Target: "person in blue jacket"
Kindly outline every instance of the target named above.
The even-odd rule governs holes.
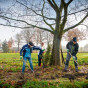
[[[20,59],[24,58],[23,59],[23,65],[22,70],[22,74],[24,74],[26,62],[27,60],[27,58],[30,64],[31,71],[34,73],[33,67],[32,60],[31,56],[32,50],[40,50],[40,54],[44,53],[43,52],[41,48],[37,46],[33,46],[35,45],[31,42],[27,43],[29,44],[24,45],[20,51]]]

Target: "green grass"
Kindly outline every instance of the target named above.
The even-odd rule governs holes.
[[[20,71],[22,68],[23,60],[20,60],[20,54],[18,53],[0,53],[0,69],[6,70],[9,71],[14,71],[12,72]],[[38,63],[38,60],[37,53],[33,53],[32,56],[32,60],[34,68]],[[26,66],[28,70],[29,64],[29,63],[27,60],[27,65]]]
[[[59,84],[58,88],[88,88],[88,81],[76,81],[76,80],[73,82],[63,82]]]
[[[73,82],[72,83],[68,81],[61,81],[60,79],[60,82],[54,82],[56,81],[52,82],[45,81],[41,81],[35,80],[37,81],[32,81],[28,80],[23,86],[22,84],[22,88],[35,88],[36,85],[36,88],[88,88],[88,80],[76,81],[76,80]],[[22,69],[23,61],[18,58],[20,58],[20,54],[18,53],[0,53],[0,71],[1,69],[4,70],[6,72],[10,71],[15,72],[21,71]],[[79,66],[80,65],[88,64],[88,53],[79,53],[77,54]],[[37,53],[32,53],[32,58],[33,66],[36,67],[34,66],[38,65],[38,58]],[[10,88],[15,88],[13,87],[9,84],[5,83],[4,85],[2,80],[1,82],[0,80],[0,87],[5,88],[3,87]],[[71,57],[70,64],[68,64],[74,68],[74,65],[73,60]],[[29,62],[27,61],[26,69],[25,70],[29,68],[28,65],[29,67]],[[66,53],[64,53],[64,57],[66,58]],[[59,69],[63,69],[62,67]],[[50,69],[52,69],[51,66]]]
[[[73,82],[65,81],[67,82],[63,81],[65,82],[55,82],[41,81],[33,81],[29,80],[24,84],[23,84],[21,88],[88,88],[88,80],[82,81],[76,81],[76,80]],[[7,83],[3,84],[3,81],[0,81],[0,88],[14,88],[15,86],[14,84],[13,86]],[[20,87],[19,86],[19,88],[20,88]]]
[[[79,65],[88,64],[88,53],[78,53],[77,56],[77,60]],[[74,65],[74,62],[72,57],[70,60],[70,65]],[[64,58],[67,58],[66,57],[66,53],[64,53]],[[67,59],[65,59],[65,60],[66,60]]]
[[[52,83],[49,84],[47,81],[27,81],[23,86],[23,88],[57,88],[56,85],[55,85]]]
[[[18,58],[20,58],[20,54],[18,53],[0,53],[0,69],[3,69],[8,71],[8,70],[16,72],[14,71],[20,71],[22,68],[23,61]],[[88,53],[78,53],[77,55],[78,59],[78,63],[79,65],[88,64]],[[38,58],[37,53],[32,53],[32,58],[33,66],[36,67],[34,66],[38,65]],[[71,57],[70,64],[72,67],[74,64],[73,60]],[[28,60],[27,62],[27,66],[26,66],[28,69],[29,64]],[[64,53],[64,57],[66,58],[66,53]]]
[[[10,84],[6,83],[4,85],[4,81],[0,81],[0,88],[10,88]]]

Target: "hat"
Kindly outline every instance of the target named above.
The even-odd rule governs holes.
[[[73,37],[73,41],[76,42],[77,42],[77,38],[75,37]]]
[[[31,42],[30,42],[27,44],[33,46],[35,45]]]

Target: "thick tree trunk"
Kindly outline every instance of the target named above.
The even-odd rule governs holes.
[[[55,33],[54,36],[53,45],[52,54],[51,58],[50,65],[59,65],[60,67],[60,49],[61,41],[61,37],[58,36],[58,33]]]

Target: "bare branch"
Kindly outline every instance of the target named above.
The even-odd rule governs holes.
[[[10,25],[2,24],[0,24],[0,25],[4,26],[8,26],[18,28],[22,29],[31,28],[29,27],[22,27]]]
[[[63,20],[61,24],[61,28],[60,32],[62,33],[66,22],[67,20],[67,7],[64,1],[65,0],[61,0],[63,1],[61,2],[63,6],[64,10],[64,15]],[[61,11],[62,11],[62,10],[61,9]]]
[[[69,3],[68,1],[67,6],[73,1],[74,0],[69,0]]]
[[[79,22],[71,27],[68,28],[64,30],[64,33],[71,29],[72,29],[79,25],[88,17],[88,12],[87,15]]]
[[[53,3],[49,0],[47,0],[53,9],[56,11],[56,9]]]
[[[28,7],[24,4],[20,2],[17,0],[16,0],[18,3],[24,6],[28,9],[33,11],[36,15],[38,15],[42,17],[42,15],[38,13],[34,10],[33,9]],[[43,17],[50,20],[55,20],[55,18],[49,18],[45,16]]]
[[[31,24],[30,24],[27,22],[22,20],[18,20],[16,19],[3,16],[0,16],[2,18],[7,18],[8,19],[17,21],[25,23],[30,26],[33,27],[34,27],[47,31],[51,32],[53,35],[53,31],[50,30],[46,28],[41,27]]]
[[[61,27],[62,31],[64,27],[67,20],[67,6],[64,6],[64,17],[61,25],[62,29]]]
[[[41,12],[43,19],[43,20],[54,32],[54,29],[51,24],[50,24],[45,20],[43,11],[44,9],[45,1],[43,0],[44,2],[43,7]]]
[[[36,12],[36,11],[31,8],[27,7],[26,5],[22,3],[17,0],[15,1],[22,5],[26,7],[26,8],[31,10],[37,15],[38,15],[42,17],[42,15]],[[75,14],[83,11],[88,10],[88,8],[84,8],[86,9],[83,9],[79,11],[78,11],[68,14],[69,15]],[[51,18],[44,16],[44,18],[51,20],[57,20],[55,18]],[[61,0],[61,3],[63,1],[64,3],[64,0]],[[72,0],[68,1],[71,3]],[[52,2],[50,0],[48,1]],[[61,6],[63,6],[62,3]],[[30,16],[32,15],[27,15]],[[24,14],[23,16],[25,16]],[[55,2],[55,1],[54,0],[54,2]],[[61,8],[61,7],[60,6],[60,8]],[[33,14],[33,16],[34,16],[34,15]],[[63,16],[62,15],[62,17],[63,17]]]
[[[64,5],[63,1],[61,0],[60,9],[61,13],[62,12]]]
[[[79,24],[82,25],[86,26],[87,30],[88,29],[88,25],[83,24]]]
[[[88,10],[88,8],[86,8],[79,11],[75,12],[74,12],[70,14],[67,15],[72,15],[80,12]]]
[[[57,5],[54,0],[52,0],[54,4],[57,11],[58,12],[59,11],[59,7]]]

